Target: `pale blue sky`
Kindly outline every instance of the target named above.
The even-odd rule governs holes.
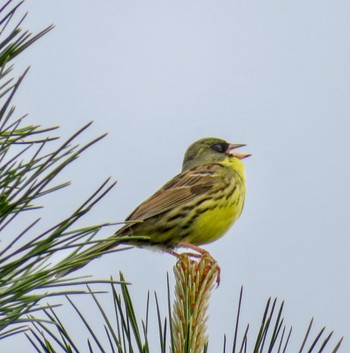
[[[180,171],[183,155],[188,145],[200,137],[217,136],[234,143],[246,143],[253,156],[245,161],[248,187],[246,206],[241,218],[224,238],[207,247],[222,267],[222,284],[213,294],[210,310],[210,352],[221,346],[223,333],[232,333],[234,313],[240,285],[245,285],[244,321],[256,322],[269,295],[286,300],[285,315],[287,322],[296,328],[292,341],[299,343],[309,320],[314,316],[317,329],[325,325],[335,332],[335,337],[346,336],[342,352],[350,351],[350,241],[349,237],[350,123],[350,2],[345,0],[278,1],[274,0],[170,1],[139,0],[77,1],[27,0],[25,6],[29,13],[26,23],[34,32],[52,23],[57,27],[21,57],[17,68],[32,67],[16,99],[18,114],[29,113],[29,122],[60,126],[65,137],[90,120],[96,121],[88,136],[94,136],[107,131],[110,135],[65,175],[74,181],[68,194],[72,199],[48,200],[48,220],[56,220],[60,209],[73,208],[108,175],[118,180],[118,185],[91,216],[91,223],[102,221],[121,221],[142,201]],[[165,280],[167,270],[171,274],[174,258],[140,249],[118,255],[112,255],[96,261],[80,272],[98,277],[107,277],[121,270],[134,285],[131,289],[141,310],[148,290],[156,290],[165,299]]]

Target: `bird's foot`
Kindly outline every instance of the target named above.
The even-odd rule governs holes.
[[[187,252],[180,254],[175,251],[175,250],[168,248],[163,250],[163,251],[172,255],[178,258],[182,256],[188,256],[194,258],[201,259],[205,257],[207,257],[211,264],[211,266],[216,266],[216,283],[218,288],[220,284],[221,267],[217,264],[217,262],[208,251],[204,249],[190,243],[184,242],[180,242],[179,245],[186,248],[196,251],[196,253],[191,252]]]

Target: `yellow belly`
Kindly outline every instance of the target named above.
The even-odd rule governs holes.
[[[243,206],[243,205],[240,201],[237,205],[235,204],[228,205],[225,207],[219,207],[209,210],[205,211],[202,215],[197,218],[192,227],[192,233],[186,238],[182,240],[197,245],[210,243],[216,240],[225,234],[238,218],[240,216]]]

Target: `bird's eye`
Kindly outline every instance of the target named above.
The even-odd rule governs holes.
[[[227,151],[229,145],[226,143],[216,143],[212,145],[211,148],[215,151],[219,153],[223,153]]]

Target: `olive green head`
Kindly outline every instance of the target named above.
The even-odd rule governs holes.
[[[234,149],[245,146],[244,144],[231,144],[222,139],[213,137],[207,137],[199,140],[190,145],[185,154],[183,162],[183,171],[197,166],[206,164],[215,163],[227,164],[228,161],[233,158],[242,159],[251,155],[249,154],[233,153]]]

